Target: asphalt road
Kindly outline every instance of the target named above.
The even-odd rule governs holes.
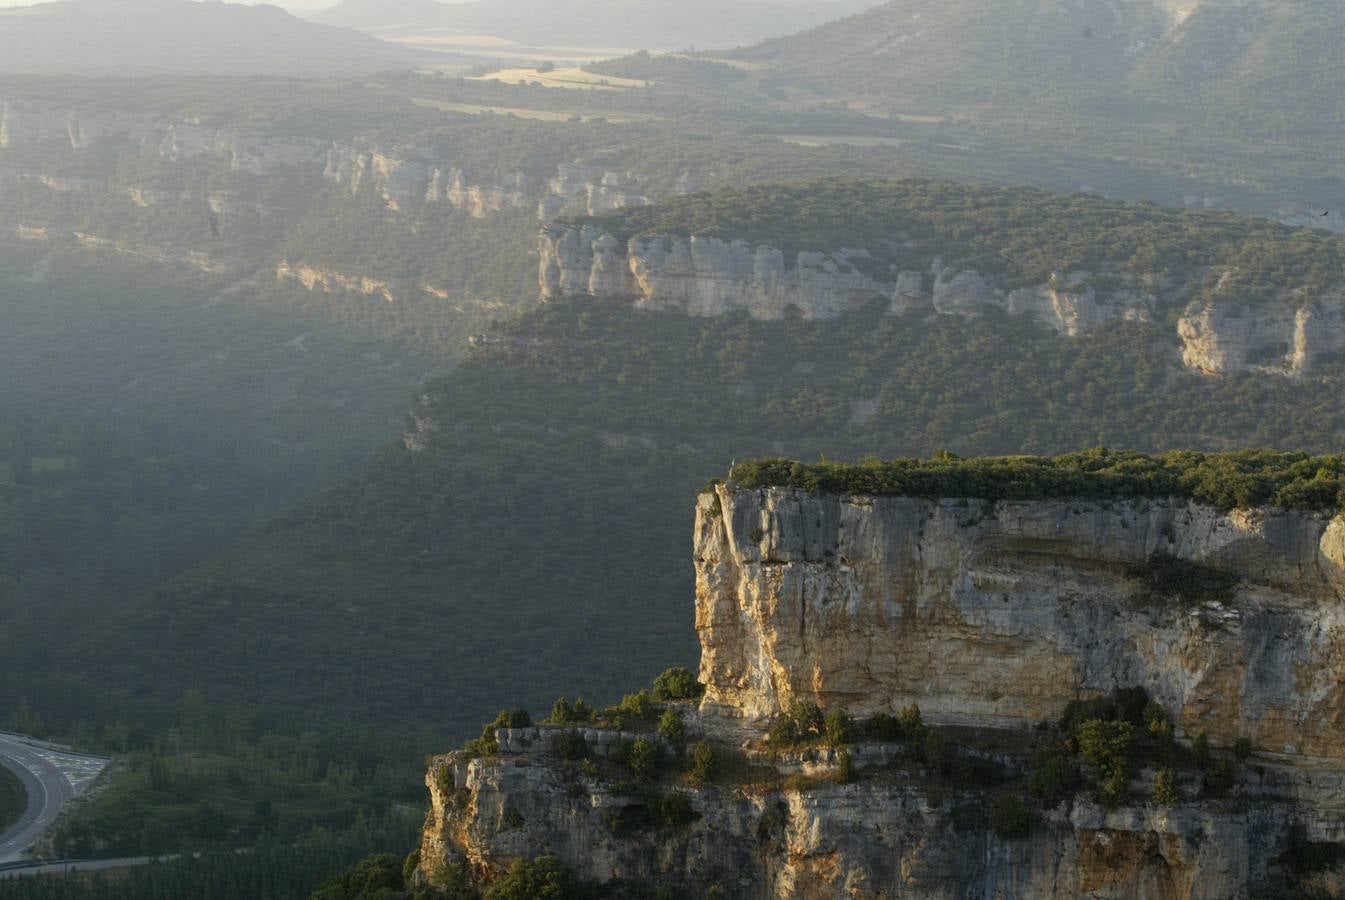
[[[26,744],[5,736],[0,736],[0,764],[12,771],[22,782],[28,797],[27,810],[20,820],[11,828],[0,834],[0,864],[20,859],[25,851],[54,823],[63,805],[74,797],[74,790],[69,780],[56,766],[45,760]]]

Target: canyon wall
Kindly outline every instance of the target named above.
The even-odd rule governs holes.
[[[1184,284],[1155,276],[1138,278],[1080,271],[1053,275],[1046,284],[1006,289],[990,274],[935,264],[925,267],[888,266],[881,274],[867,250],[801,251],[789,258],[773,246],[714,237],[642,236],[623,241],[596,227],[558,224],[543,228],[539,238],[539,284],[543,300],[569,295],[630,299],[636,308],[714,317],[742,311],[758,319],[780,319],[792,314],[807,319],[829,318],[879,300],[894,315],[916,313],[974,317],[992,310],[1029,318],[1071,339],[1122,321],[1163,322],[1167,309],[1178,306],[1174,338],[1180,342],[1179,360],[1188,369],[1216,377],[1243,370],[1302,378],[1345,352],[1345,288],[1311,296],[1288,285],[1272,303],[1244,304],[1231,289],[1227,298],[1185,301],[1207,272],[1197,272]]]
[[[389,209],[402,212],[424,204],[444,203],[480,218],[514,209],[529,210],[546,222],[564,213],[597,214],[648,203],[657,189],[642,174],[577,159],[533,172],[517,171],[496,175],[477,175],[430,146],[386,146],[361,139],[335,140],[166,119],[143,113],[93,111],[22,100],[0,100],[0,149],[33,151],[58,145],[81,151],[100,143],[112,143],[173,164],[202,159],[222,161],[230,172],[263,176],[297,170],[318,174],[355,192],[368,185],[381,196]],[[690,193],[698,188],[697,180],[686,173],[673,184],[672,193]],[[132,198],[142,208],[168,198],[155,196],[155,189],[133,186],[148,203]]]
[[[919,766],[881,763],[878,747],[861,745],[850,751],[861,774],[853,784],[834,784],[830,779],[745,786],[682,785],[670,790],[686,800],[696,819],[682,827],[631,831],[614,824],[641,811],[647,799],[557,759],[547,748],[557,729],[529,729],[523,738],[502,739],[498,755],[472,759],[456,754],[430,760],[430,804],[420,848],[420,880],[434,884],[445,868],[463,864],[486,881],[503,875],[515,860],[553,853],[590,881],[619,879],[676,886],[697,897],[717,889],[726,900],[998,900],[1004,898],[1123,900],[1226,900],[1275,895],[1277,860],[1285,853],[1289,831],[1306,823],[1305,838],[1340,841],[1345,823],[1338,811],[1311,812],[1270,790],[1242,805],[1199,803],[1194,784],[1182,784],[1183,801],[1164,809],[1141,803],[1108,809],[1085,799],[1046,812],[1025,836],[1004,840],[984,824],[989,798],[973,790],[933,790]],[[1341,889],[1339,876],[1322,875],[1317,882],[1327,892]],[[835,753],[817,763],[816,770],[835,771]],[[875,776],[865,777],[869,757]]]
[[[702,701],[669,703],[686,729],[680,742],[604,723],[497,728],[485,746],[429,760],[429,801],[417,879],[434,884],[456,865],[489,883],[519,860],[551,853],[591,881],[625,879],[740,900],[1021,897],[1126,900],[1245,900],[1295,891],[1339,897],[1345,877],[1331,849],[1345,839],[1345,517],[1267,508],[1227,511],[1172,498],[1013,502],[824,494],[720,486],[697,499],[694,547]],[[1088,790],[1048,802],[1008,834],[994,811],[1008,797],[1028,796],[1041,753],[1059,752],[1061,737],[1052,726],[1072,702],[1138,686],[1169,711],[1180,743],[1203,731],[1234,774],[1230,794],[1212,796],[1201,772],[1179,765],[1169,793],[1159,800],[1151,761],[1129,773],[1125,800],[1106,804]],[[863,716],[919,706],[925,724],[953,737],[983,774],[950,774],[925,750],[927,735],[779,746],[766,738],[770,721],[798,700]],[[1222,596],[1197,600],[1153,595],[1147,575],[1158,563],[1228,585]],[[621,762],[641,737],[660,749],[671,774],[641,783]],[[739,763],[721,778],[685,775],[702,744]],[[1226,749],[1240,738],[1254,748],[1242,764]],[[1315,847],[1327,864],[1304,866],[1302,847]]]
[[[1069,702],[1137,684],[1171,711],[1178,729],[1229,744],[1242,735],[1280,754],[1345,759],[1345,518],[1267,509],[1228,512],[1177,500],[1004,502],[814,495],[783,489],[737,491],[723,487],[700,498],[696,525],[697,619],[707,704],[753,719],[766,718],[801,698],[867,715],[916,704],[930,717],[1025,726],[1057,719]],[[1178,597],[1144,597],[1143,575],[1156,558],[1190,562],[1235,575],[1239,584],[1227,602],[1185,603]]]

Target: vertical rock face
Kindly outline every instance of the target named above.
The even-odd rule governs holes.
[[[702,643],[701,680],[707,685],[706,704],[754,719],[770,716],[800,698],[869,715],[916,703],[927,715],[950,721],[991,721],[1024,726],[1058,718],[1067,703],[1133,684],[1141,686],[1173,713],[1179,728],[1228,743],[1243,735],[1278,752],[1345,761],[1345,613],[1339,519],[1273,510],[1222,512],[1183,501],[986,503],[973,501],[818,496],[782,489],[735,491],[723,488],[700,499],[696,529],[697,627]],[[1241,582],[1231,603],[1189,607],[1174,599],[1143,601],[1137,575],[1157,556],[1193,561],[1236,574]]]
[[[1158,277],[1111,279],[1105,292],[1094,286],[1091,272],[1056,273],[1044,284],[1007,290],[982,271],[944,267],[936,261],[931,274],[890,265],[884,274],[872,274],[871,256],[864,250],[804,251],[789,259],[773,246],[695,236],[639,236],[623,242],[594,226],[551,225],[539,237],[540,285],[543,300],[568,295],[630,299],[639,310],[679,311],[708,318],[742,311],[758,319],[778,319],[794,313],[810,319],[828,318],[880,299],[892,314],[925,313],[972,318],[994,310],[1031,319],[1065,337],[1075,338],[1118,321],[1149,322],[1161,320],[1165,303],[1146,286],[1160,283],[1177,298],[1193,286],[1167,284]],[[1275,302],[1245,306],[1233,296],[1189,302],[1176,323],[1181,363],[1188,369],[1217,376],[1246,370],[1302,378],[1345,353],[1345,286],[1316,296],[1287,288]]]
[[[817,495],[784,489],[739,490],[722,486],[698,499],[694,543],[703,702],[678,705],[687,745],[703,740],[742,761],[735,775],[715,784],[680,775],[691,752],[653,736],[673,774],[634,790],[622,756],[640,734],[595,725],[498,728],[488,749],[431,759],[427,782],[431,802],[422,839],[418,879],[433,883],[446,866],[462,864],[488,881],[522,858],[554,853],[588,880],[625,879],[671,885],[701,897],[713,888],[736,900],[860,898],[1114,898],[1118,900],[1238,900],[1283,895],[1286,860],[1302,842],[1345,842],[1345,603],[1345,518],[1262,509],[1225,512],[1178,500],[1001,502]],[[1173,712],[1178,734],[1207,731],[1215,745],[1250,736],[1258,752],[1240,772],[1232,800],[1201,799],[1200,775],[1183,769],[1168,799],[1153,803],[1154,771],[1133,772],[1126,802],[1104,809],[1087,792],[1045,809],[1011,836],[993,824],[995,799],[1025,795],[1034,752],[1043,719],[1056,720],[1071,700],[1138,684]],[[917,703],[927,719],[984,746],[980,758],[998,773],[998,788],[938,774],[917,738],[784,748],[764,742],[764,719],[798,699],[863,715]],[[1195,605],[1140,597],[1135,575],[1155,558],[1198,561],[1240,580],[1226,600]],[[1340,872],[1297,872],[1298,886],[1340,895]],[[588,762],[572,761],[580,737]],[[844,755],[848,784],[835,783]]]
[[[1067,336],[1076,336],[1113,320],[1149,320],[1156,299],[1138,292],[1116,291],[1102,300],[1086,282],[1087,272],[1056,279],[1047,285],[1005,292],[991,278],[973,270],[937,269],[931,281],[920,271],[893,268],[883,276],[867,274],[869,254],[865,250],[803,251],[790,260],[777,248],[715,238],[654,236],[633,238],[625,244],[591,226],[553,226],[542,230],[539,247],[541,262],[540,283],[544,298],[575,294],[633,299],[639,309],[676,310],[699,316],[718,316],[741,310],[759,319],[777,319],[793,312],[807,318],[829,318],[876,299],[885,300],[894,314],[923,311],[968,318],[995,309],[1033,318]]]
[[[231,171],[257,175],[271,174],[283,169],[318,166],[326,157],[329,143],[316,139],[281,136],[269,136],[248,132],[189,124],[170,124],[158,140],[156,151],[161,158],[174,162],[203,157],[227,160]]]
[[[517,171],[489,177],[477,176],[453,162],[437,162],[433,149],[412,147],[384,148],[356,143],[334,145],[327,150],[324,177],[358,192],[364,184],[372,185],[391,210],[407,211],[420,201],[430,204],[443,203],[481,219],[507,210],[536,209],[540,220],[547,221],[566,212],[592,215],[651,202],[640,191],[640,178],[576,162],[560,164],[553,174]]]
[[[437,867],[467,862],[476,873],[497,878],[517,859],[552,852],[588,879],[605,881],[618,878],[678,885],[701,897],[712,885],[734,899],[810,900],[912,898],[916,900],[1089,897],[1134,900],[1225,900],[1250,897],[1256,886],[1265,884],[1295,813],[1284,803],[1263,800],[1240,812],[1204,810],[1192,802],[1164,811],[1129,806],[1109,811],[1085,802],[1050,812],[1024,839],[1003,840],[987,829],[959,825],[952,805],[930,799],[915,780],[895,770],[882,780],[801,788],[735,790],[710,786],[676,789],[699,818],[684,828],[631,834],[614,832],[611,824],[642,801],[561,764],[547,752],[547,732],[541,731],[527,748],[503,749],[498,757],[468,760],[453,755],[432,760],[428,785],[431,803],[422,840],[420,879],[433,883]]]
[[[294,281],[311,291],[330,293],[338,291],[352,292],[380,298],[389,303],[394,302],[396,297],[392,283],[364,276],[347,274],[300,263],[292,266],[286,259],[277,264],[276,275],[278,281]]]
[[[1295,303],[1288,299],[1253,310],[1236,306],[1204,302],[1189,305],[1178,323],[1183,360],[1188,367],[1210,374],[1220,375],[1236,371],[1255,370],[1299,376],[1309,374],[1316,363],[1345,351],[1345,296],[1331,295],[1310,303]]]

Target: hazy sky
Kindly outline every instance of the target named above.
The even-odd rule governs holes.
[[[279,6],[284,7],[294,12],[309,12],[334,6],[338,0],[265,0]],[[7,7],[31,5],[41,0],[0,0],[0,7]],[[263,0],[230,0],[230,2],[241,2],[254,4]],[[446,0],[446,2],[455,2],[455,0]]]

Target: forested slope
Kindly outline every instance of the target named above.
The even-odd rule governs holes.
[[[1068,109],[1077,114],[1101,113],[1146,127],[1160,120],[1183,120],[1210,133],[1321,136],[1337,130],[1345,109],[1339,69],[1329,62],[1345,31],[1345,9],[1331,0],[1284,0],[1272,3],[1209,1],[1178,5],[1140,0],[1078,2],[1017,0],[984,3],[973,0],[893,0],[885,5],[804,33],[771,41],[736,52],[740,58],[772,66],[779,83],[826,95],[860,98],[891,111],[915,114],[982,111],[998,117],[1026,112],[1048,117]]]
[[[460,734],[505,702],[544,706],[555,693],[612,696],[672,662],[691,662],[690,579],[683,553],[693,490],[735,458],[785,452],[803,457],[926,454],[945,448],[967,454],[1065,451],[1096,443],[1150,449],[1275,446],[1330,451],[1345,428],[1337,371],[1311,392],[1285,379],[1249,375],[1213,380],[1173,372],[1171,344],[1147,325],[1125,325],[1070,343],[1005,318],[911,322],[864,312],[821,324],[696,320],[574,299],[531,314],[433,390],[427,413],[438,426],[423,454],[392,448],[344,485],[280,518],[215,562],[146,597],[118,628],[78,647],[70,671],[101,672],[150,689],[192,660],[189,682],[209,695],[347,716],[433,722]],[[131,654],[115,649],[143,637],[152,650]]]

